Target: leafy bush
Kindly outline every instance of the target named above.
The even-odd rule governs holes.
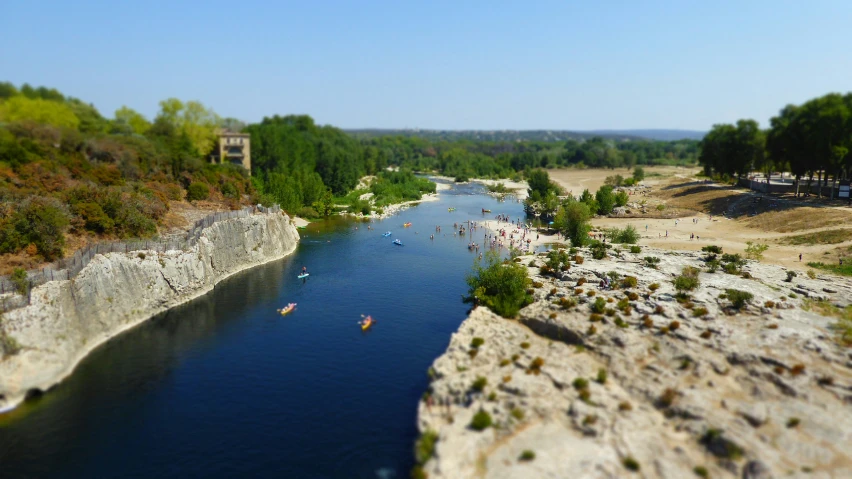
[[[480,410],[474,415],[470,424],[471,428],[477,431],[482,431],[486,429],[492,425],[492,419],[489,413],[483,410]]]
[[[792,279],[796,277],[797,275],[798,274],[794,271],[787,271],[787,277],[785,281],[788,282],[792,282]]]
[[[65,244],[65,239],[64,235],[70,224],[70,216],[66,207],[54,198],[32,197],[21,202],[9,217],[0,219],[0,253],[16,252],[30,244],[35,244],[37,250],[45,259],[50,260],[62,256],[62,250]]]
[[[714,245],[710,245],[702,247],[701,251],[714,254],[722,254],[722,248],[718,246]]]
[[[593,241],[590,247],[593,259],[599,260],[603,259],[607,256],[606,251],[606,245],[599,241]]]
[[[733,307],[737,309],[740,309],[745,306],[753,299],[753,295],[751,293],[739,290],[733,289],[726,289],[725,293],[727,297],[732,303]]]
[[[638,282],[637,278],[632,276],[625,276],[621,281],[621,287],[624,288],[633,288],[637,286]]]
[[[198,182],[192,182],[187,189],[187,200],[192,201],[205,200],[209,198],[210,193],[210,189],[208,185],[204,183]]]
[[[487,378],[480,376],[476,378],[471,387],[471,390],[477,392],[482,392],[487,384]]]
[[[435,444],[438,442],[438,433],[431,430],[426,430],[415,443],[415,459],[418,465],[423,465],[431,459],[434,453]]]
[[[657,269],[656,268],[660,261],[660,258],[651,256],[646,256],[644,259],[646,266]]]
[[[764,244],[756,243],[751,242],[753,241],[747,241],[747,247],[745,250],[746,257],[750,259],[757,260],[761,260],[764,252],[768,249],[768,245]]]
[[[581,247],[589,242],[588,234],[591,228],[589,221],[592,216],[592,213],[587,204],[580,202],[572,201],[559,208],[554,218],[554,226],[568,238],[570,239],[572,247]]]
[[[534,451],[530,450],[524,450],[521,454],[519,458],[520,461],[530,461],[534,460],[536,456],[535,455]]]
[[[307,206],[301,208],[296,212],[296,216],[310,219],[315,218],[319,218],[322,216],[312,207]]]
[[[527,272],[527,268],[516,263],[503,264],[499,254],[494,251],[488,251],[485,256],[484,262],[477,261],[472,272],[466,279],[469,289],[469,295],[465,300],[469,302],[478,302],[488,307],[497,314],[506,317],[514,317],[518,312],[520,308],[532,302],[532,297],[526,291],[530,283]]]
[[[590,304],[591,311],[594,313],[601,314],[605,311],[606,307],[606,302],[603,298],[599,297],[595,301],[595,302]]]
[[[482,338],[480,337],[474,337],[471,342],[471,347],[474,348],[478,348],[483,345],[486,341]]]
[[[20,268],[15,268],[11,276],[10,275],[10,280],[15,287],[17,292],[22,295],[26,295],[29,288],[29,282],[28,278],[27,273],[24,269]]]
[[[622,207],[626,205],[628,203],[629,199],[629,195],[624,191],[619,191],[619,192],[615,194],[615,200],[616,206]]]
[[[635,166],[633,171],[632,178],[637,182],[643,181],[645,177],[645,173],[643,168],[640,166]]]
[[[695,267],[686,267],[682,269],[682,274],[674,279],[673,283],[676,289],[680,292],[690,291],[693,290],[699,286],[698,271]]]
[[[630,251],[631,253],[636,254],[641,253],[641,247],[634,245],[635,246],[631,246]]]
[[[629,456],[625,458],[622,461],[625,468],[632,472],[636,472],[640,470],[640,465],[637,460],[632,457],[633,456]]]
[[[608,375],[606,369],[599,369],[597,376],[596,381],[601,384],[605,384],[607,380]]]
[[[640,237],[638,231],[631,224],[622,229],[614,228],[608,231],[608,235],[612,243],[633,244],[637,243]]]

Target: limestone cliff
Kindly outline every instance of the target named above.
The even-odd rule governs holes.
[[[255,214],[248,217],[218,222],[203,230],[199,242],[187,251],[176,250],[164,252],[142,251],[98,255],[72,280],[50,282],[33,289],[31,305],[5,313],[0,322],[0,335],[15,343],[15,354],[0,350],[0,410],[15,406],[32,390],[45,391],[71,373],[78,362],[93,349],[110,338],[169,308],[209,292],[219,281],[239,271],[283,257],[295,250],[299,239],[297,231],[285,214]]]
[[[645,250],[641,254],[617,253],[599,262],[588,258],[555,277],[538,274],[544,257],[521,257],[536,283],[535,303],[521,310],[518,320],[501,319],[483,307],[475,309],[454,334],[446,352],[433,363],[430,390],[419,405],[419,431],[437,439],[430,460],[428,440],[419,444],[423,470],[429,478],[738,477],[852,477],[852,350],[838,343],[832,324],[837,320],[814,312],[848,305],[852,299],[852,286],[847,279],[798,277],[787,283],[784,269],[750,262],[744,268],[748,276],[702,272],[690,299],[676,298],[672,280],[685,266],[704,267],[700,254]],[[600,290],[598,281],[609,272],[638,279],[614,290]],[[751,303],[738,310],[732,306],[728,288],[752,293]],[[471,428],[472,417],[482,410],[488,413],[494,425],[479,432]],[[603,297],[605,314],[591,316],[593,303]],[[642,259],[653,254],[661,259],[656,268],[648,267]]]

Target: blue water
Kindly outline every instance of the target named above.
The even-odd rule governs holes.
[[[481,193],[478,186],[461,186],[441,193],[441,201],[422,204],[372,226],[341,220],[308,227],[297,250],[291,257],[240,273],[219,284],[212,293],[151,320],[100,347],[81,363],[72,376],[52,391],[0,417],[0,477],[171,477],[406,478],[413,463],[417,403],[427,385],[426,369],[445,348],[469,308],[460,301],[474,256],[466,247],[470,237],[452,237],[453,222],[483,219],[481,207],[516,217],[522,213],[522,205],[508,201],[501,203]],[[372,315],[378,322],[364,333],[357,324],[362,313]],[[299,304],[296,311],[283,318],[274,311],[291,301]],[[306,281],[295,279],[303,265],[312,273]],[[439,223],[444,231],[433,240],[428,239]],[[389,229],[394,233],[387,239],[380,235]],[[483,230],[473,235],[481,243]],[[397,237],[405,246],[390,244]],[[448,205],[459,209],[449,214]]]

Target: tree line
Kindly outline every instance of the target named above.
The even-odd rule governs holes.
[[[755,120],[747,119],[740,120],[735,124],[716,124],[701,142],[699,160],[708,176],[717,175],[740,177],[755,171],[764,172],[769,181],[772,172],[789,171],[795,177],[797,197],[801,180],[806,177],[808,188],[816,175],[818,186],[827,186],[830,176],[834,187],[839,179],[848,179],[852,165],[852,93],[845,94],[831,93],[808,101],[800,105],[787,105],[775,116],[771,118],[769,129],[763,130]]]

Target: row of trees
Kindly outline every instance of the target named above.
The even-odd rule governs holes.
[[[716,124],[702,141],[699,160],[708,175],[716,174],[734,176],[743,176],[754,170],[765,172],[768,180],[772,171],[789,171],[796,177],[797,191],[801,178],[808,177],[808,186],[816,175],[819,184],[827,186],[830,175],[835,183],[840,178],[848,178],[852,164],[852,92],[845,95],[833,93],[806,102],[801,105],[788,105],[770,120],[770,128],[762,131],[755,120],[740,120],[735,124]]]

